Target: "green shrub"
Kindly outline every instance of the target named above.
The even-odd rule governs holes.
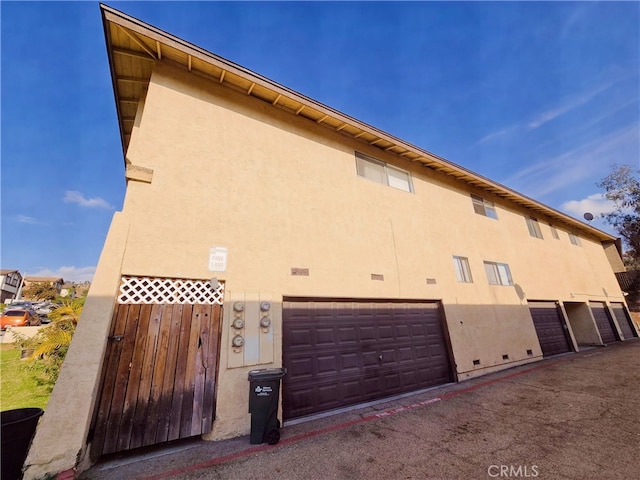
[[[56,382],[69,347],[84,305],[85,298],[66,301],[49,315],[51,323],[43,328],[34,336],[30,338],[14,332],[16,343],[22,350],[33,351],[26,361],[26,365],[39,383],[52,390]]]

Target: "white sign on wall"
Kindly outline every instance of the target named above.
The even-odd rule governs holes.
[[[208,270],[214,272],[222,272],[226,271],[227,259],[227,247],[218,247],[214,246],[210,247],[209,256],[209,265]]]

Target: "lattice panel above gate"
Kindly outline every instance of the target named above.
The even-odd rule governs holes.
[[[148,277],[123,276],[117,301],[120,304],[223,304],[224,284],[220,283],[213,286],[209,280],[196,280]]]

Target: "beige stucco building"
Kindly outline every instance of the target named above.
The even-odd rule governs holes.
[[[101,455],[196,435],[213,440],[249,434],[247,372],[252,369],[286,366],[288,373],[283,381],[281,415],[285,422],[399,394],[466,379],[560,354],[637,336],[614,273],[623,269],[616,238],[542,204],[113,9],[102,9],[126,167],[127,186],[123,209],[114,216],[76,335],[27,460],[26,478],[40,478],[47,473],[84,468]]]

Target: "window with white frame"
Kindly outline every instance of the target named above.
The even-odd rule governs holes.
[[[554,239],[560,239],[558,231],[556,227],[550,224],[549,223],[550,230],[551,228],[552,235]]]
[[[570,241],[573,245],[580,246],[581,246],[581,242],[579,237],[572,233],[569,233],[569,237]]]
[[[457,256],[453,256],[454,270],[455,268],[456,275],[458,282],[465,283],[471,283],[473,282],[469,265],[468,258],[464,257]]]
[[[526,217],[526,221],[529,232],[531,236],[539,239],[543,239],[543,236],[537,219],[533,217]]]
[[[471,194],[471,197],[475,213],[486,216],[490,218],[497,219],[497,214],[494,203],[474,194]]]
[[[508,264],[502,263],[493,262],[489,262],[485,261],[484,265],[489,284],[494,285],[499,285],[508,286],[513,285],[513,281],[510,270]]]
[[[381,184],[386,185],[408,192],[413,192],[412,180],[409,172],[393,166],[381,161],[357,152],[356,153],[356,166],[358,175]]]

